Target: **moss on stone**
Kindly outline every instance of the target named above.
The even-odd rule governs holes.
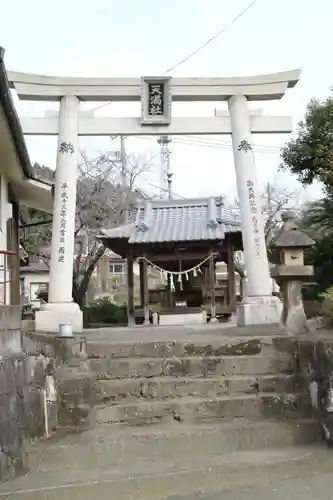
[[[232,343],[221,345],[215,346],[211,344],[185,344],[184,346],[185,356],[217,356],[254,355],[261,353],[262,345],[260,339],[251,339],[248,341],[236,343]]]

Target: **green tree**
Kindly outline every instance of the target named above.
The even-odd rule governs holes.
[[[20,235],[21,243],[28,255],[28,258],[34,256],[38,256],[39,251],[50,244],[52,231],[52,216],[40,210],[21,206],[20,209],[20,219],[21,233]],[[33,173],[36,178],[44,181],[53,182],[54,180],[54,171],[47,167],[36,163],[33,166]]]
[[[299,181],[304,185],[310,185],[316,180],[322,182],[327,194],[333,194],[333,91],[326,99],[313,99],[308,103],[304,120],[299,123],[296,137],[291,139],[282,149],[281,154],[282,163],[281,168],[289,171],[297,176]]]
[[[317,243],[306,252],[307,261],[315,266],[315,278],[317,285],[314,290],[316,294],[323,291],[333,284],[333,91],[329,96],[323,99],[313,99],[308,103],[304,119],[299,123],[297,133],[281,150],[281,169],[286,170],[297,176],[299,181],[305,186],[310,185],[315,181],[319,181],[323,187],[325,196],[321,199],[309,204],[303,214],[301,222],[302,226]]]
[[[303,214],[300,224],[314,240],[316,242],[314,246],[307,249],[305,255],[306,261],[314,266],[316,286],[311,288],[311,293],[316,297],[328,288],[333,284],[333,199],[329,196],[309,204]]]

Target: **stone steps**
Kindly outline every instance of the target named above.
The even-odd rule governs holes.
[[[96,373],[98,379],[148,378],[165,376],[178,377],[184,376],[193,377],[228,376],[237,375],[256,375],[286,373],[293,373],[293,360],[290,356],[282,355],[271,356],[255,355],[242,355],[238,356],[230,355],[228,356],[196,356],[164,358],[94,358],[89,360],[91,369]]]
[[[243,394],[216,396],[212,398],[181,397],[177,399],[143,401],[140,397],[134,402],[111,405],[97,406],[95,410],[94,421],[98,424],[125,422],[134,425],[139,425],[157,422],[169,422],[175,420],[179,422],[186,422],[228,418],[272,418],[276,417],[287,418],[298,418],[302,415],[310,415],[311,407],[308,394],[304,393],[295,394],[277,393],[260,393],[256,394]]]
[[[262,484],[274,478],[280,481],[293,475],[304,478],[320,464],[330,472],[333,466],[333,459],[325,448],[312,447],[321,436],[319,424],[308,416],[312,414],[308,394],[300,392],[294,374],[294,342],[286,338],[237,338],[228,337],[211,343],[207,340],[191,342],[178,341],[136,342],[88,342],[86,348],[88,363],[97,376],[96,387],[98,405],[93,409],[90,429],[81,432],[66,434],[64,430],[45,441],[34,443],[29,452],[31,469],[28,475],[0,488],[0,495],[11,500],[82,500],[115,498],[133,500],[155,500],[194,492],[199,490],[212,491],[237,485]],[[67,394],[80,398],[80,392],[74,384]]]
[[[333,459],[328,450],[311,447],[293,447],[275,450],[240,451],[232,454],[215,456],[200,454],[194,457],[188,457],[185,461],[181,459],[168,461],[152,460],[135,460],[131,463],[120,463],[110,468],[97,468],[93,467],[85,469],[69,468],[57,471],[52,470],[45,472],[35,471],[26,476],[0,486],[0,495],[11,500],[90,500],[95,497],[101,500],[117,499],[144,500],[171,499],[173,495],[182,495],[200,491],[213,492],[221,488],[230,489],[239,486],[259,485],[268,484],[273,480],[282,482],[286,478],[307,478],[319,467],[322,474],[331,472]],[[86,453],[91,453],[87,448]]]
[[[306,394],[299,394],[294,377],[293,343],[267,337],[242,339],[232,338],[219,339],[216,343],[200,342],[129,342],[110,344],[101,343],[87,344],[87,351],[90,367],[96,374],[97,405],[92,422],[99,424],[125,422],[132,425],[140,425],[149,423],[178,421],[182,422],[201,421],[206,419],[281,417],[295,418],[299,415],[307,415],[308,407],[308,399]]]
[[[251,394],[266,392],[289,393],[297,390],[294,375],[276,374],[278,375],[261,375],[255,376],[237,375],[226,377],[209,378],[187,377],[174,377],[134,378],[98,380],[96,384],[97,400],[100,403],[113,403],[129,401],[139,397],[143,399],[156,399],[173,398],[186,396],[209,397],[238,393]]]
[[[222,421],[215,420],[206,422],[186,423],[180,425],[176,421],[166,424],[157,424],[153,426],[142,426],[138,427],[119,424],[103,425],[79,434],[73,434],[61,437],[56,436],[46,440],[37,442],[30,448],[29,459],[32,470],[47,471],[53,471],[71,468],[83,469],[112,467],[120,462],[151,459],[164,461],[185,460],[192,456],[230,454],[238,451],[263,449],[268,448],[280,448],[297,445],[313,443],[320,438],[320,428],[315,420],[275,419],[256,420],[252,419],[226,419]]]

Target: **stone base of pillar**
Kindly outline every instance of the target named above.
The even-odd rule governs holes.
[[[275,296],[269,296],[267,297],[245,297],[237,308],[237,325],[240,326],[259,325],[264,324],[272,324],[274,323],[279,324],[281,320],[282,310],[282,304],[280,299]]]
[[[77,303],[71,302],[73,303],[50,303],[43,305],[43,309],[39,311],[36,311],[35,318],[35,327],[36,331],[40,331],[56,333],[59,332],[59,324],[71,324],[73,329],[73,333],[81,333],[83,329],[83,314]]]

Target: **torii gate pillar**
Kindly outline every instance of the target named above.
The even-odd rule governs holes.
[[[36,330],[58,332],[61,324],[71,324],[73,331],[77,333],[82,332],[83,326],[83,314],[80,308],[72,299],[73,283],[73,264],[76,206],[77,169],[78,157],[78,125],[80,100],[75,96],[63,96],[60,101],[57,156],[56,165],[56,180],[53,213],[50,274],[48,303],[43,305],[42,309],[35,314],[35,324]]]
[[[280,298],[272,296],[272,288],[264,232],[264,223],[261,211],[261,203],[256,172],[255,160],[252,145],[250,122],[247,99],[244,95],[237,95],[230,98],[228,102],[232,127],[232,139],[237,187],[241,217],[245,264],[248,279],[247,294],[243,299],[237,310],[237,321],[239,326],[270,323],[278,323],[281,317],[282,307]]]

